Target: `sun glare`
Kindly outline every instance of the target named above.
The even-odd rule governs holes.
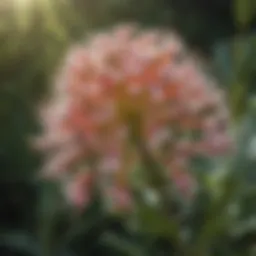
[[[40,10],[40,12],[44,14],[44,18],[50,19],[53,12],[54,12],[53,7],[53,2],[56,0],[12,0],[13,10],[14,11],[18,26],[21,31],[27,30],[32,24],[32,15],[35,9]]]

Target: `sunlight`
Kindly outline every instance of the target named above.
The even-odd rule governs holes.
[[[19,30],[23,31],[27,30],[31,22],[31,13],[33,5],[37,0],[13,0],[13,9],[15,13],[15,16],[18,28],[19,28]]]
[[[17,24],[18,28],[19,27],[20,31],[25,31],[31,27],[32,23],[32,17],[35,10],[35,9],[39,10],[42,15],[43,19],[46,20],[53,19],[52,16],[54,16],[54,12],[53,7],[54,0],[12,0],[13,10],[15,12],[15,16]]]
[[[35,0],[13,0],[19,4],[27,5],[28,4],[32,2],[33,1]]]
[[[36,2],[38,2],[38,0],[13,0],[13,7],[14,5],[15,9],[20,10],[24,10],[31,7],[31,5],[35,3]]]

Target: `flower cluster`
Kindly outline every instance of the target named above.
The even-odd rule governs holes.
[[[152,157],[164,167],[167,177],[173,180],[181,191],[188,192],[193,184],[189,169],[190,161],[196,156],[212,156],[226,152],[230,146],[230,140],[227,127],[229,115],[222,91],[215,86],[214,82],[206,76],[195,59],[187,53],[182,41],[175,35],[160,31],[142,31],[135,26],[119,26],[106,33],[100,33],[91,37],[86,45],[79,45],[71,49],[64,66],[61,71],[54,88],[52,100],[42,108],[42,116],[44,133],[37,142],[39,147],[48,155],[47,164],[44,169],[44,174],[51,178],[56,178],[63,184],[69,200],[79,206],[84,206],[90,201],[92,188],[96,183],[104,196],[111,198],[117,207],[128,207],[133,201],[130,193],[132,186],[129,177],[140,163],[140,151],[138,145],[142,143]]]

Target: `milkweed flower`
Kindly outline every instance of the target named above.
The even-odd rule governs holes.
[[[209,157],[222,154],[228,151],[231,143],[228,134],[229,113],[225,103],[225,98],[222,91],[218,89],[213,80],[206,76],[197,61],[190,56],[180,38],[173,34],[160,31],[143,31],[135,26],[119,26],[105,33],[99,33],[90,37],[85,45],[77,45],[71,49],[62,68],[59,73],[51,99],[42,109],[42,117],[44,133],[37,141],[37,145],[46,153],[47,157],[44,173],[47,177],[59,180],[62,185],[69,200],[79,206],[85,206],[90,200],[93,186],[97,185],[101,190],[103,195],[111,199],[114,207],[125,208],[131,206],[133,199],[131,195],[132,184],[129,178],[141,162],[139,149],[137,145],[138,140],[142,143],[152,157],[162,165],[168,178],[173,181],[182,192],[189,193],[194,185],[193,177],[189,171],[190,162],[193,157],[200,156]]]

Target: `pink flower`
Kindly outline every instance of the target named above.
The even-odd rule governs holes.
[[[132,200],[130,191],[127,188],[120,186],[113,187],[108,191],[107,197],[108,195],[112,202],[111,205],[112,210],[117,211],[126,211],[132,208]]]
[[[78,173],[80,174],[75,174],[68,182],[66,186],[65,188],[64,186],[65,192],[65,193],[69,202],[80,208],[84,207],[86,205],[90,202],[91,197],[92,179],[92,175],[88,173]]]
[[[190,159],[197,155],[204,155],[211,156],[227,152],[231,143],[228,134],[228,113],[222,91],[215,86],[213,81],[203,73],[198,63],[186,53],[184,45],[176,35],[168,34],[158,31],[142,31],[134,26],[120,26],[109,32],[97,34],[89,39],[89,43],[72,48],[58,77],[52,99],[43,110],[42,120],[44,127],[44,133],[40,139],[42,148],[50,156],[45,172],[57,178],[62,182],[63,177],[71,177],[65,180],[68,199],[80,206],[89,202],[91,183],[95,182],[109,191],[117,191],[113,193],[105,193],[122,207],[129,205],[132,198],[129,192],[133,186],[129,178],[139,161],[139,150],[136,143],[137,138],[146,146],[149,151],[166,169],[182,191],[191,191],[193,186],[192,176],[189,172]],[[97,174],[97,178],[89,182],[87,174],[77,174],[78,167],[85,164]]]

